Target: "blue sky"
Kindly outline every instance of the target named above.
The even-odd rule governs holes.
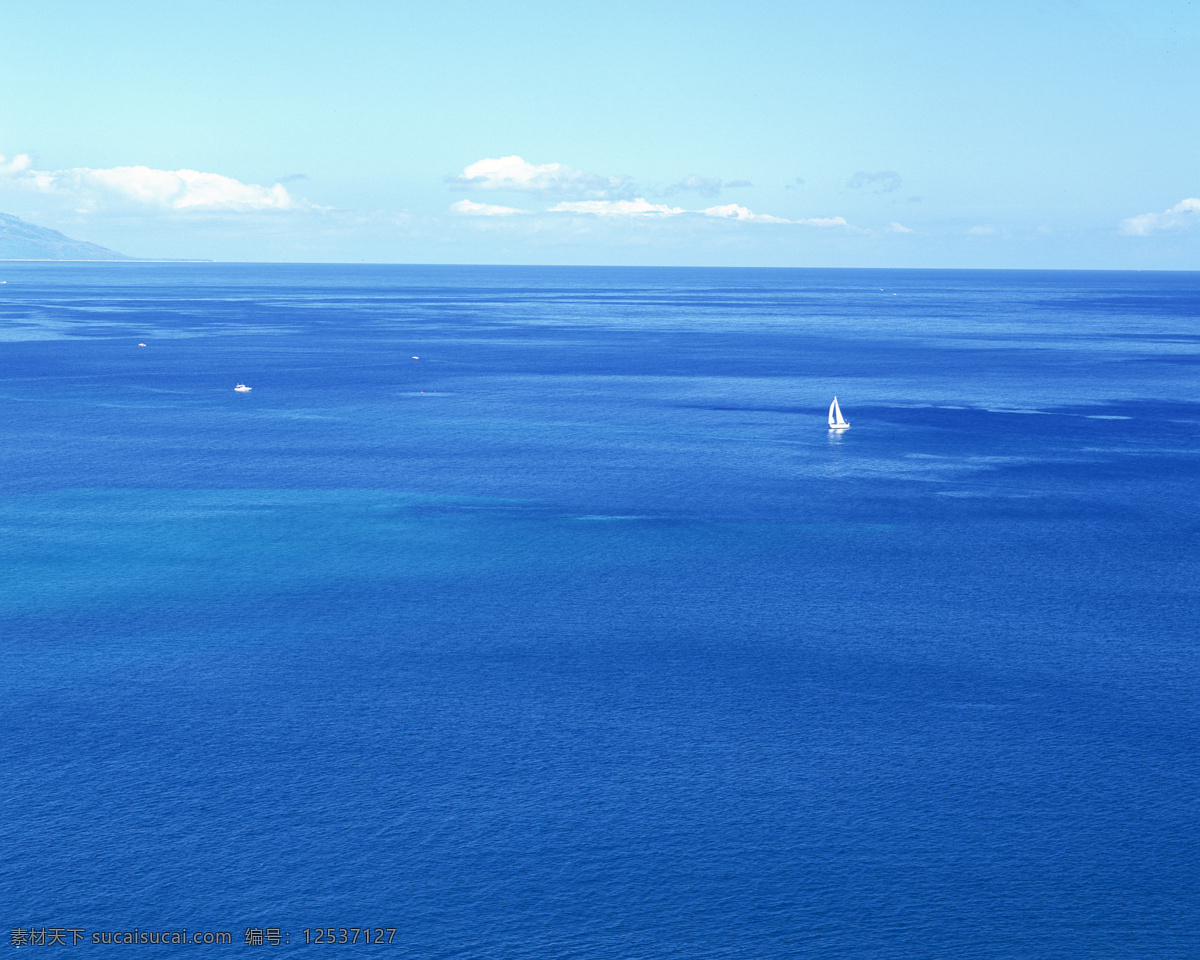
[[[892,2],[594,3],[154,2],[49,2],[9,7],[0,31],[0,210],[134,255],[247,260],[426,262],[1200,269],[1199,11],[1195,2]]]

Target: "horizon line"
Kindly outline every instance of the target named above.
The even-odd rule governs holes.
[[[380,266],[587,269],[724,270],[828,270],[979,272],[1018,272],[1193,273],[1200,273],[1200,268],[1012,267],[957,267],[927,266],[923,267],[839,266],[761,266],[694,264],[594,264],[374,261],[219,260],[208,258],[147,258],[123,257],[118,259],[96,258],[0,258],[0,263],[21,263],[188,264],[287,266]]]

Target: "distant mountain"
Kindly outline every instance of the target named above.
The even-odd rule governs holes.
[[[67,260],[128,260],[135,259],[92,243],[74,240],[57,231],[27,223],[14,216],[0,213],[0,260],[12,259]]]

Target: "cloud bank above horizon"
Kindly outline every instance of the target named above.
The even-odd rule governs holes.
[[[740,204],[716,205],[697,210],[653,202],[638,194],[636,182],[631,176],[607,177],[579,170],[562,163],[532,164],[518,155],[496,158],[485,158],[465,167],[461,174],[446,178],[453,189],[509,192],[539,195],[546,199],[559,198],[557,203],[539,212],[545,214],[569,214],[611,218],[670,218],[690,215],[753,223],[787,224],[854,229],[842,216],[791,219],[755,212]],[[726,181],[691,174],[661,191],[667,196],[682,191],[693,191],[703,196],[716,196],[723,187],[750,187],[748,180]],[[460,215],[494,217],[531,214],[536,211],[461,199],[450,206],[451,211]]]
[[[842,217],[791,219],[756,213],[743,206],[735,204],[715,206],[697,210],[652,203],[644,198],[639,197],[631,200],[607,201],[563,201],[540,213],[587,215],[606,218],[667,218],[685,216],[698,216],[746,222],[781,224],[795,224],[819,227],[841,227],[855,229]],[[450,211],[461,215],[493,217],[535,213],[534,211],[462,200],[450,205]],[[911,232],[902,228],[900,232]]]
[[[759,203],[685,202],[719,195],[724,189],[753,187],[749,180],[727,180],[695,174],[650,182],[628,174],[602,175],[560,162],[533,163],[516,154],[480,159],[463,167],[458,175],[442,177],[435,172],[425,182],[427,190],[447,189],[470,194],[437,211],[427,206],[424,212],[322,206],[290,192],[287,186],[309,178],[294,173],[266,185],[190,168],[167,170],[140,164],[41,170],[29,152],[0,157],[0,187],[9,199],[44,197],[43,206],[29,212],[72,222],[94,219],[126,224],[181,221],[248,224],[252,215],[266,217],[255,229],[296,229],[297,220],[278,219],[279,214],[317,214],[307,230],[328,238],[435,238],[436,242],[464,243],[491,223],[492,236],[504,235],[521,243],[587,243],[586,237],[602,237],[604,243],[650,243],[653,236],[703,244],[703,236],[720,236],[699,225],[717,222],[734,224],[746,243],[773,243],[798,227],[817,228],[811,233],[872,238],[919,235],[921,244],[950,230],[990,246],[1020,241],[1022,233],[1008,226],[915,223],[916,230],[891,218],[904,198],[895,198],[904,181],[894,170],[857,171],[849,179],[825,176],[824,201],[784,195],[803,180],[753,190],[760,203],[785,206],[790,217],[761,211]],[[1164,210],[1109,221],[1108,236],[1129,238],[1174,237],[1184,241],[1200,220],[1200,197],[1189,196]],[[795,208],[803,202],[845,205],[829,215],[806,216]],[[649,224],[669,221],[679,224],[672,232],[655,231]],[[846,245],[814,241],[817,249],[843,250]],[[588,221],[606,221],[612,229],[589,228]],[[872,223],[872,209],[885,217]],[[757,227],[789,228],[782,232]]]
[[[189,169],[162,170],[140,165],[99,168],[81,167],[47,171],[35,169],[29,154],[19,154],[8,160],[0,154],[0,180],[34,192],[57,196],[71,201],[79,212],[92,212],[111,207],[130,207],[159,212],[249,212],[314,210],[319,208],[305,200],[292,196],[281,181],[269,187],[240,181],[232,177]]]

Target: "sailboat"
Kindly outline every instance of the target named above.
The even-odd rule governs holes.
[[[841,430],[848,429],[849,425],[844,419],[838,403],[837,397],[835,396],[830,406],[828,416],[828,425],[831,430]]]

